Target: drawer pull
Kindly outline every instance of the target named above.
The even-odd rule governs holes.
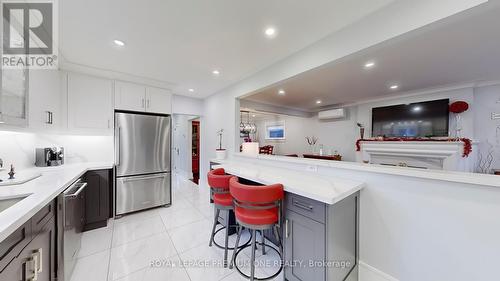
[[[40,248],[35,251],[34,252],[32,256],[35,262],[35,275],[39,274],[37,273],[42,273],[43,267],[43,250],[44,249]]]
[[[289,220],[287,220],[289,219],[285,220],[285,238],[288,238],[289,236]]]
[[[35,281],[39,278],[38,277],[36,270],[36,265],[33,265],[34,261],[33,257],[29,257],[31,258],[27,258],[23,263],[23,281]],[[32,271],[32,267],[34,268]]]
[[[123,180],[123,182],[137,181],[146,180],[162,178],[164,178],[167,176],[163,174],[161,175],[146,176],[140,177],[128,178]]]
[[[307,211],[311,211],[315,208],[313,206],[304,204],[298,201],[293,200],[293,205],[299,208],[303,209]]]

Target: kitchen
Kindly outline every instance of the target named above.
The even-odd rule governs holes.
[[[469,69],[491,69],[491,76],[475,78],[473,84],[431,84],[410,89],[407,81],[385,81],[377,72],[388,64],[381,52],[390,47],[405,53],[403,42],[447,28],[467,26],[489,32],[499,7],[495,1],[464,1],[448,3],[378,0],[368,4],[361,1],[317,1],[289,5],[277,0],[270,3],[175,1],[120,1],[44,0],[51,8],[25,0],[26,6],[2,0],[4,24],[14,24],[5,30],[2,57],[19,57],[12,49],[26,49],[20,45],[38,45],[25,56],[55,55],[57,64],[26,68],[3,64],[0,100],[0,280],[50,280],[69,281],[92,280],[291,280],[491,280],[497,273],[493,262],[498,260],[500,227],[494,214],[500,211],[495,143],[491,151],[493,159],[484,173],[398,167],[356,161],[355,142],[359,133],[350,116],[369,126],[372,108],[384,108],[386,96],[369,104],[355,103],[356,111],[345,120],[326,122],[316,120],[317,113],[338,105],[320,96],[317,72],[336,71],[349,63],[350,73],[361,70],[362,74],[343,79],[351,85],[378,85],[405,104],[446,98],[466,100],[472,109],[462,114],[463,131],[449,111],[442,119],[451,118],[445,133],[454,137],[456,127],[473,140],[470,161],[486,150],[477,147],[499,138],[494,129],[480,130],[480,123],[497,126],[498,68],[494,65],[497,40],[484,36],[471,40],[489,56],[470,57]],[[241,128],[261,116],[267,117],[253,131],[262,132],[261,144],[274,145],[282,151],[259,153],[259,144],[251,142],[252,153],[246,153]],[[319,130],[322,137],[335,139],[327,150],[336,157],[337,144],[346,161],[322,160],[320,153],[307,147],[302,134],[314,135]],[[296,117],[300,108],[288,105],[294,97],[310,101],[305,107],[313,108],[293,130],[287,115]],[[31,42],[25,38],[21,23],[28,17],[54,36],[48,36],[35,27],[31,30],[38,39]],[[265,92],[281,106],[279,115],[263,97],[258,105],[252,97]],[[413,77],[432,62],[421,59],[421,68],[406,64],[403,72]],[[295,94],[292,85],[300,78],[317,86]],[[281,129],[274,139],[264,137],[266,126]],[[291,153],[310,154],[315,158],[284,156]],[[285,145],[300,139],[301,145],[288,149]],[[424,87],[443,86],[445,94]],[[26,15],[36,10],[31,18],[15,12],[25,8]],[[339,100],[340,95],[330,91],[327,96]],[[469,261],[471,257],[484,256],[483,260]],[[452,40],[460,47],[470,44]],[[453,62],[468,61],[457,56]]]

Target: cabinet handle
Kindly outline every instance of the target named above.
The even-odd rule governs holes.
[[[309,205],[306,205],[300,202],[294,200],[293,203],[293,205],[297,207],[308,211],[312,211],[313,210],[313,206]]]
[[[147,108],[150,108],[150,99],[147,99]]]
[[[53,124],[53,113],[50,111],[46,111],[47,115],[47,119],[46,124]]]
[[[142,101],[142,108],[145,108],[145,101],[143,97],[141,101]]]
[[[34,252],[32,256],[34,260],[35,264],[35,275],[36,277],[38,273],[42,273],[43,269],[43,250],[44,249],[40,248],[35,251]]]
[[[288,238],[289,236],[289,221],[287,218],[285,221],[285,238]]]
[[[115,158],[116,166],[120,166],[120,162],[121,144],[121,127],[118,127],[117,130],[116,143],[117,141],[116,148],[116,153]]]
[[[32,265],[34,261],[33,258],[34,257],[29,257],[24,261],[22,265],[23,267],[23,276],[22,280],[25,281],[36,281],[38,278],[36,271],[36,267],[34,270],[31,270]],[[32,274],[32,278],[27,276],[31,276]]]

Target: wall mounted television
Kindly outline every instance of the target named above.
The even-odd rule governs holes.
[[[410,138],[427,137],[448,137],[449,133],[449,99],[443,99],[430,101],[373,108],[372,111],[372,137],[406,137]]]

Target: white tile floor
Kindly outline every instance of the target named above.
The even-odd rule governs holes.
[[[208,247],[213,215],[213,207],[209,202],[209,190],[197,186],[189,181],[173,177],[173,202],[170,208],[160,208],[125,216],[121,219],[109,221],[108,227],[95,230],[84,233],[79,258],[72,277],[71,281],[170,281],[211,281],[220,281],[248,280],[241,277],[235,269],[231,270],[220,266],[223,256],[223,250],[216,247]],[[263,264],[256,269],[256,277],[272,275],[278,268]],[[270,250],[265,256],[261,256],[261,251],[256,251],[257,261],[278,261],[279,257]],[[239,262],[249,261],[250,249],[246,248],[243,255],[238,255]],[[223,231],[215,239],[223,245]],[[230,245],[235,243],[235,235],[230,237]],[[282,273],[274,280],[284,280]],[[248,240],[248,234],[244,235],[242,241]],[[248,267],[244,267],[244,271],[249,271]],[[228,251],[231,258],[232,251]]]

